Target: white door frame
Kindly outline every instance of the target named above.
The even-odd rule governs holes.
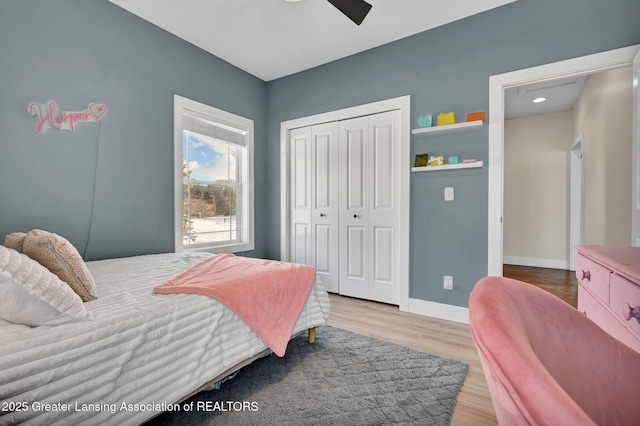
[[[569,248],[568,252],[569,256],[569,270],[575,271],[577,251],[574,246],[582,243],[582,234],[583,230],[582,225],[582,200],[583,192],[582,188],[583,182],[582,148],[584,135],[581,132],[571,145],[570,154],[570,205]]]
[[[627,47],[567,60],[492,76],[490,77],[489,100],[488,203],[488,275],[502,276],[503,260],[503,231],[502,220],[503,216],[504,178],[504,93],[506,89],[519,86],[562,78],[585,75],[631,65],[635,56],[640,49],[640,44]]]
[[[401,110],[401,128],[400,149],[401,167],[396,189],[400,192],[400,198],[399,215],[397,224],[398,234],[397,279],[399,286],[399,310],[404,311],[409,311],[409,263],[410,181],[410,140],[411,136],[410,117],[410,95],[404,96],[315,115],[281,122],[281,154],[280,158],[281,172],[280,208],[281,218],[281,259],[285,261],[289,259],[289,185],[290,181],[289,170],[289,131],[293,129],[368,115],[394,110]]]
[[[632,233],[631,246],[640,246],[640,50],[633,60],[633,110],[632,153],[632,193]]]

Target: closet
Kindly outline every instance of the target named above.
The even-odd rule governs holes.
[[[316,266],[318,277],[330,292],[393,304],[399,304],[399,294],[397,274],[398,242],[397,230],[400,216],[399,172],[400,168],[400,110],[395,110],[376,114],[293,129],[289,131],[289,252],[291,261]]]

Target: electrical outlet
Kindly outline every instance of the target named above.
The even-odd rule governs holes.
[[[453,277],[451,276],[444,276],[444,286],[443,284],[444,289],[451,290],[453,289]]]

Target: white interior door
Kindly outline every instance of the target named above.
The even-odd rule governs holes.
[[[633,131],[632,150],[633,154],[632,165],[632,239],[631,244],[634,246],[640,246],[640,90],[639,86],[640,82],[640,52],[638,52],[634,58],[633,63]]]
[[[340,294],[398,305],[399,294],[395,268],[395,259],[397,251],[397,241],[394,232],[397,226],[396,222],[399,197],[394,187],[394,173],[399,166],[400,114],[397,110],[384,113],[342,121],[339,128],[340,140]]]
[[[572,272],[576,270],[576,263],[577,251],[574,246],[582,243],[582,185],[583,181],[582,156],[582,150],[583,134],[581,133],[576,139],[571,146],[570,168],[570,217],[569,260],[569,268]]]
[[[309,265],[313,265],[312,250],[312,234],[311,217],[312,213],[311,196],[311,127],[290,130],[290,146],[291,160],[289,165],[290,169],[291,183],[289,188],[290,210],[290,229],[289,258],[291,262]]]
[[[289,165],[292,178],[290,188],[290,253],[289,260],[296,263],[306,264],[316,267],[316,276],[330,292],[339,292],[338,257],[339,190],[338,161],[338,122],[294,129],[289,133],[291,160]]]
[[[311,254],[318,278],[330,292],[339,292],[338,255],[339,257],[339,183],[338,122],[334,122],[311,127],[311,174],[312,202],[311,225],[313,233],[311,247]]]
[[[341,121],[339,130],[340,156],[340,244],[342,252],[340,258],[340,294],[360,298],[368,298],[367,249],[370,237],[367,232],[368,226],[368,215],[366,215],[368,178],[367,155],[369,150],[367,142],[369,130],[368,125],[369,121],[368,116]]]

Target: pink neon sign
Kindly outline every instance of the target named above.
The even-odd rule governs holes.
[[[75,126],[79,123],[98,123],[107,111],[106,105],[93,103],[89,104],[87,108],[81,111],[60,111],[54,100],[43,104],[35,102],[30,103],[27,110],[30,115],[34,120],[34,128],[36,132],[41,133],[48,129],[75,131]]]

